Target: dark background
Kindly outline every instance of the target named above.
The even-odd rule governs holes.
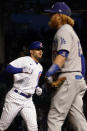
[[[3,39],[3,43],[0,43],[1,47],[4,43],[3,53],[4,51],[4,59],[2,63],[0,60],[0,110],[0,114],[1,114],[4,102],[4,99],[6,94],[12,87],[13,81],[13,77],[6,74],[4,74],[4,69],[9,62],[21,56],[27,55],[27,49],[30,43],[37,40],[42,41],[44,46],[44,50],[43,59],[41,60],[41,64],[42,64],[44,69],[43,76],[48,68],[51,64],[51,50],[52,42],[55,31],[52,31],[48,26],[49,17],[48,16],[44,14],[44,9],[48,9],[54,3],[62,0],[1,0],[0,3],[0,25],[1,35]],[[81,43],[86,62],[86,67],[87,65],[87,10],[86,1],[76,0],[63,0],[71,7],[72,11],[72,15],[71,17],[75,20],[75,24],[74,28],[78,35],[81,41]],[[42,76],[40,85],[43,89],[43,95],[39,97],[35,96],[34,97],[34,101],[37,109],[38,119],[39,131],[46,131],[46,120],[50,102],[50,98],[48,98],[48,93],[46,89],[44,87],[44,81]],[[9,127],[7,131],[25,131],[26,127],[24,122],[19,114],[12,123],[10,127]],[[87,119],[87,96],[86,93],[83,99],[84,101],[84,112]],[[72,130],[67,121],[64,126],[63,131],[67,130],[70,131]]]

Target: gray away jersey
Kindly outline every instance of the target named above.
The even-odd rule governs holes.
[[[64,65],[63,66],[61,70],[64,71],[81,71],[81,59],[82,49],[80,43],[80,41],[77,35],[71,26],[67,24],[66,24],[62,26],[56,33],[54,37],[52,51],[52,60],[54,60],[55,56],[56,56],[58,51],[63,49],[69,51],[69,54]]]

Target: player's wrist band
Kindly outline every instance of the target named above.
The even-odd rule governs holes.
[[[69,53],[69,51],[65,50],[60,50],[56,53],[63,56],[67,58]]]
[[[60,68],[57,64],[52,64],[52,65],[49,69],[46,74],[46,77],[50,77],[51,76],[56,72],[61,69]]]

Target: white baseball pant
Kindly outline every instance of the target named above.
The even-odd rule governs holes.
[[[66,73],[60,76],[66,76],[67,78],[67,79],[55,94],[53,98],[52,97],[51,105],[48,115],[48,122],[47,120],[48,126],[48,131],[61,131],[62,127],[62,126],[67,115],[68,115],[70,121],[73,127],[74,131],[87,131],[87,123],[85,117],[83,113],[83,101],[82,99],[86,90],[87,90],[87,87],[85,82],[83,78],[81,79],[75,79],[75,75],[77,74],[74,73]]]
[[[15,99],[8,95],[7,94],[5,101],[5,102],[1,116],[0,121],[0,131],[4,131],[5,130],[9,127],[11,123],[18,113],[19,111],[21,115],[26,123],[28,131],[38,131],[37,123],[37,119],[35,107],[32,100],[32,97],[27,99],[27,97],[25,101],[25,98],[23,102],[20,98],[20,100],[16,100],[16,97]],[[22,97],[24,96],[19,96]]]

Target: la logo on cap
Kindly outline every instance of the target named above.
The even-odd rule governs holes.
[[[40,47],[43,47],[42,43],[40,43]]]

